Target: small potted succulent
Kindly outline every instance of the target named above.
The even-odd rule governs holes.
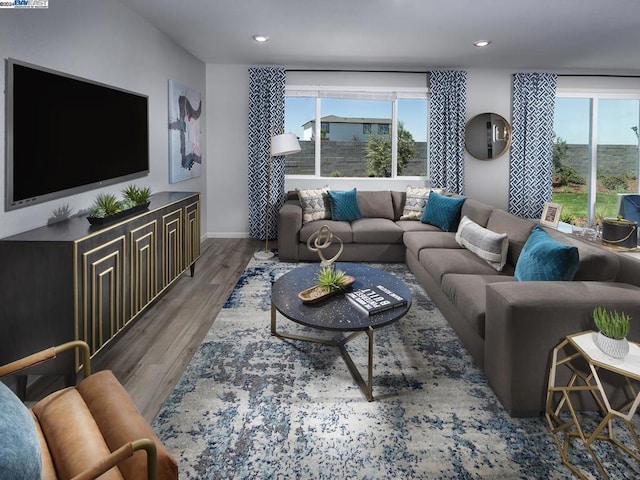
[[[317,279],[318,284],[297,294],[304,303],[312,303],[316,302],[345,290],[354,283],[355,278],[339,270],[337,270],[332,266],[320,268]]]
[[[626,336],[628,335],[630,327],[630,317],[624,313],[613,310],[607,310],[602,307],[597,307],[593,313],[593,318],[599,332],[595,339],[596,345],[606,354],[614,358],[622,359],[629,353],[629,345]]]
[[[106,193],[99,194],[90,208],[89,207],[87,218],[90,224],[95,225],[101,225],[143,210],[149,206],[151,192],[148,187],[142,188],[132,184],[126,187],[122,192],[123,199],[118,199],[115,194]]]
[[[133,184],[129,184],[126,188],[122,190],[122,194],[125,200],[129,200],[134,206],[139,205],[148,204],[151,196],[151,191],[149,187],[139,187]]]

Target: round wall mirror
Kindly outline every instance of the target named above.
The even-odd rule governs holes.
[[[488,160],[497,158],[506,152],[510,144],[511,136],[511,128],[508,122],[500,115],[493,113],[482,113],[472,118],[466,125],[465,140],[465,146],[470,155],[480,160]]]

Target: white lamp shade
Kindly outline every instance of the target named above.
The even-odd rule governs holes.
[[[271,137],[271,154],[273,157],[292,154],[292,153],[296,153],[301,151],[301,147],[295,134],[291,133],[285,133]]]

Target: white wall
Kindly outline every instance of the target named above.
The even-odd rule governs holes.
[[[203,198],[203,232],[206,232],[206,175],[209,168],[205,134],[207,118],[201,118],[204,139],[202,147],[204,160],[203,173],[198,178],[174,184],[168,184],[168,115],[167,82],[171,79],[202,92],[205,106],[205,64],[185,51],[141,17],[115,0],[66,0],[49,2],[49,9],[0,10],[0,56],[3,60],[0,87],[4,90],[6,59],[10,57],[63,72],[144,94],[149,97],[150,143],[150,176],[134,180],[137,185],[148,186],[153,190],[201,191]],[[0,237],[6,236],[44,225],[54,209],[66,204],[75,211],[87,209],[101,190],[118,194],[126,184],[116,185],[8,212],[4,212],[5,182],[3,167],[0,171],[0,196],[3,206],[0,212]],[[5,138],[3,133],[0,137],[0,158],[5,159]],[[5,132],[5,115],[0,116],[0,132]],[[0,96],[0,111],[5,111],[5,95]]]

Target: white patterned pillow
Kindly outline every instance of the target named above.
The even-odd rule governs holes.
[[[406,186],[406,197],[402,217],[401,215],[400,220],[420,220],[428,199],[429,195],[432,190],[440,194],[444,193],[442,189],[432,189],[424,187],[416,187]]]
[[[468,249],[486,262],[497,271],[501,271],[506,263],[509,243],[507,233],[498,234],[481,226],[464,216],[460,222],[455,237],[457,243],[463,247]]]
[[[296,189],[303,211],[303,223],[305,223],[316,220],[331,219],[330,204],[328,197],[328,186],[316,189]]]

